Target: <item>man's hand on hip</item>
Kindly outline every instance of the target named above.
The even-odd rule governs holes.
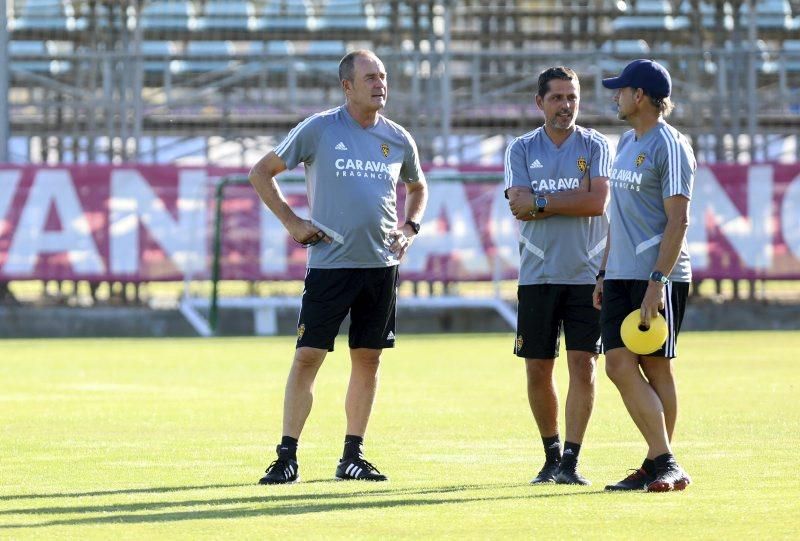
[[[402,259],[412,242],[415,235],[407,235],[404,229],[405,228],[396,229],[389,232],[388,236],[389,248],[392,253],[396,254],[398,260]]]

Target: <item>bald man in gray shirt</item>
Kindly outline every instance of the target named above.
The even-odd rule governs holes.
[[[592,304],[592,293],[605,246],[608,222],[604,216],[612,158],[606,138],[598,132],[575,124],[579,108],[580,88],[577,75],[569,67],[552,67],[540,73],[535,101],[546,117],[544,125],[513,140],[506,150],[505,177],[510,210],[521,222],[518,324],[514,352],[526,362],[528,400],[544,446],[545,464],[530,483],[591,484],[577,470],[578,457],[593,406],[595,390],[595,369],[600,346],[599,314]],[[564,449],[562,454],[558,423],[559,403],[553,374],[562,327],[565,337],[570,382],[566,400]]]
[[[311,409],[314,379],[328,351],[333,351],[335,337],[345,316],[350,313],[349,343],[352,370],[345,405],[347,424],[343,455],[336,469],[335,478],[346,480],[386,481],[387,477],[363,457],[363,440],[376,393],[378,368],[382,349],[394,347],[397,266],[418,232],[427,199],[427,187],[414,140],[405,129],[380,114],[388,94],[387,73],[381,60],[369,50],[360,50],[347,54],[339,64],[339,77],[346,100],[345,105],[313,115],[296,126],[283,141],[253,167],[249,179],[268,208],[279,218],[293,239],[309,247],[308,266],[298,322],[296,350],[285,391],[282,441],[277,447],[277,459],[269,465],[260,484],[287,484],[300,479],[296,452],[300,435]],[[275,180],[276,174],[304,163],[311,219],[300,219],[288,205]],[[402,181],[406,186],[405,223],[398,226],[396,182]]]
[[[692,481],[672,455],[671,444],[677,413],[677,396],[673,373],[673,360],[677,355],[677,341],[688,295],[691,271],[686,235],[696,162],[688,140],[664,120],[672,110],[670,75],[664,67],[652,60],[640,59],[630,63],[618,77],[602,80],[605,87],[617,90],[613,98],[618,107],[618,116],[633,128],[621,137],[611,176],[610,232],[602,272],[593,295],[595,306],[601,309],[601,322],[607,374],[617,387],[629,413],[647,443],[648,451],[642,466],[617,483],[605,487],[610,491],[637,490],[660,492],[685,489]],[[620,327],[625,316],[639,309],[640,325],[649,327],[651,320],[661,313],[667,321],[668,335],[664,346],[649,355],[638,355],[627,349],[621,338]]]

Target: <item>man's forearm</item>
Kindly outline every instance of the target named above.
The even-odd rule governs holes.
[[[608,198],[608,186],[606,181],[603,185],[596,183],[591,191],[577,190],[573,190],[566,192],[556,192],[545,195],[548,199],[547,211],[554,214],[581,217],[598,216],[603,214],[605,210]]]
[[[427,184],[422,183],[414,188],[408,188],[405,201],[405,216],[406,220],[410,220],[418,223],[421,222],[427,203],[428,194],[427,193]]]
[[[288,204],[280,189],[274,176],[271,172],[261,167],[257,164],[251,171],[249,175],[249,180],[264,203],[269,209],[280,221],[287,228],[292,221],[297,219],[297,216]]]

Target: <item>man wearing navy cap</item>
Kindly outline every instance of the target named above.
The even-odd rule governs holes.
[[[662,65],[650,60],[639,59],[630,63],[618,77],[603,80],[603,86],[617,90],[613,98],[618,107],[618,118],[625,121],[633,128],[621,137],[610,177],[611,201],[609,208],[610,229],[604,259],[593,296],[595,308],[601,309],[601,327],[607,374],[617,387],[630,415],[647,442],[648,453],[641,467],[620,482],[606,486],[606,490],[643,490],[658,492],[684,489],[692,481],[675,460],[670,446],[677,414],[677,398],[672,366],[691,279],[691,271],[686,236],[696,161],[688,139],[664,121],[672,110],[670,75]],[[624,318],[634,309],[640,309],[641,324],[646,326],[659,312],[666,317],[669,333],[664,346],[650,355],[637,355],[626,348],[621,340],[620,327]]]

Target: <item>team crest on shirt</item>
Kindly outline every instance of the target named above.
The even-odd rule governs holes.
[[[518,335],[516,338],[515,343],[516,352],[520,352],[523,346],[523,339],[522,335]]]
[[[298,340],[302,338],[305,332],[305,326],[304,324],[300,324],[298,327],[297,332]]]
[[[387,158],[388,158],[390,149],[388,144],[384,143],[381,146],[381,150],[384,157]]]
[[[580,157],[579,157],[577,161],[577,165],[581,173],[585,173],[587,168],[587,163],[586,159],[582,156]]]
[[[636,167],[640,166],[644,163],[646,156],[644,153],[641,153],[636,157],[635,162]]]

